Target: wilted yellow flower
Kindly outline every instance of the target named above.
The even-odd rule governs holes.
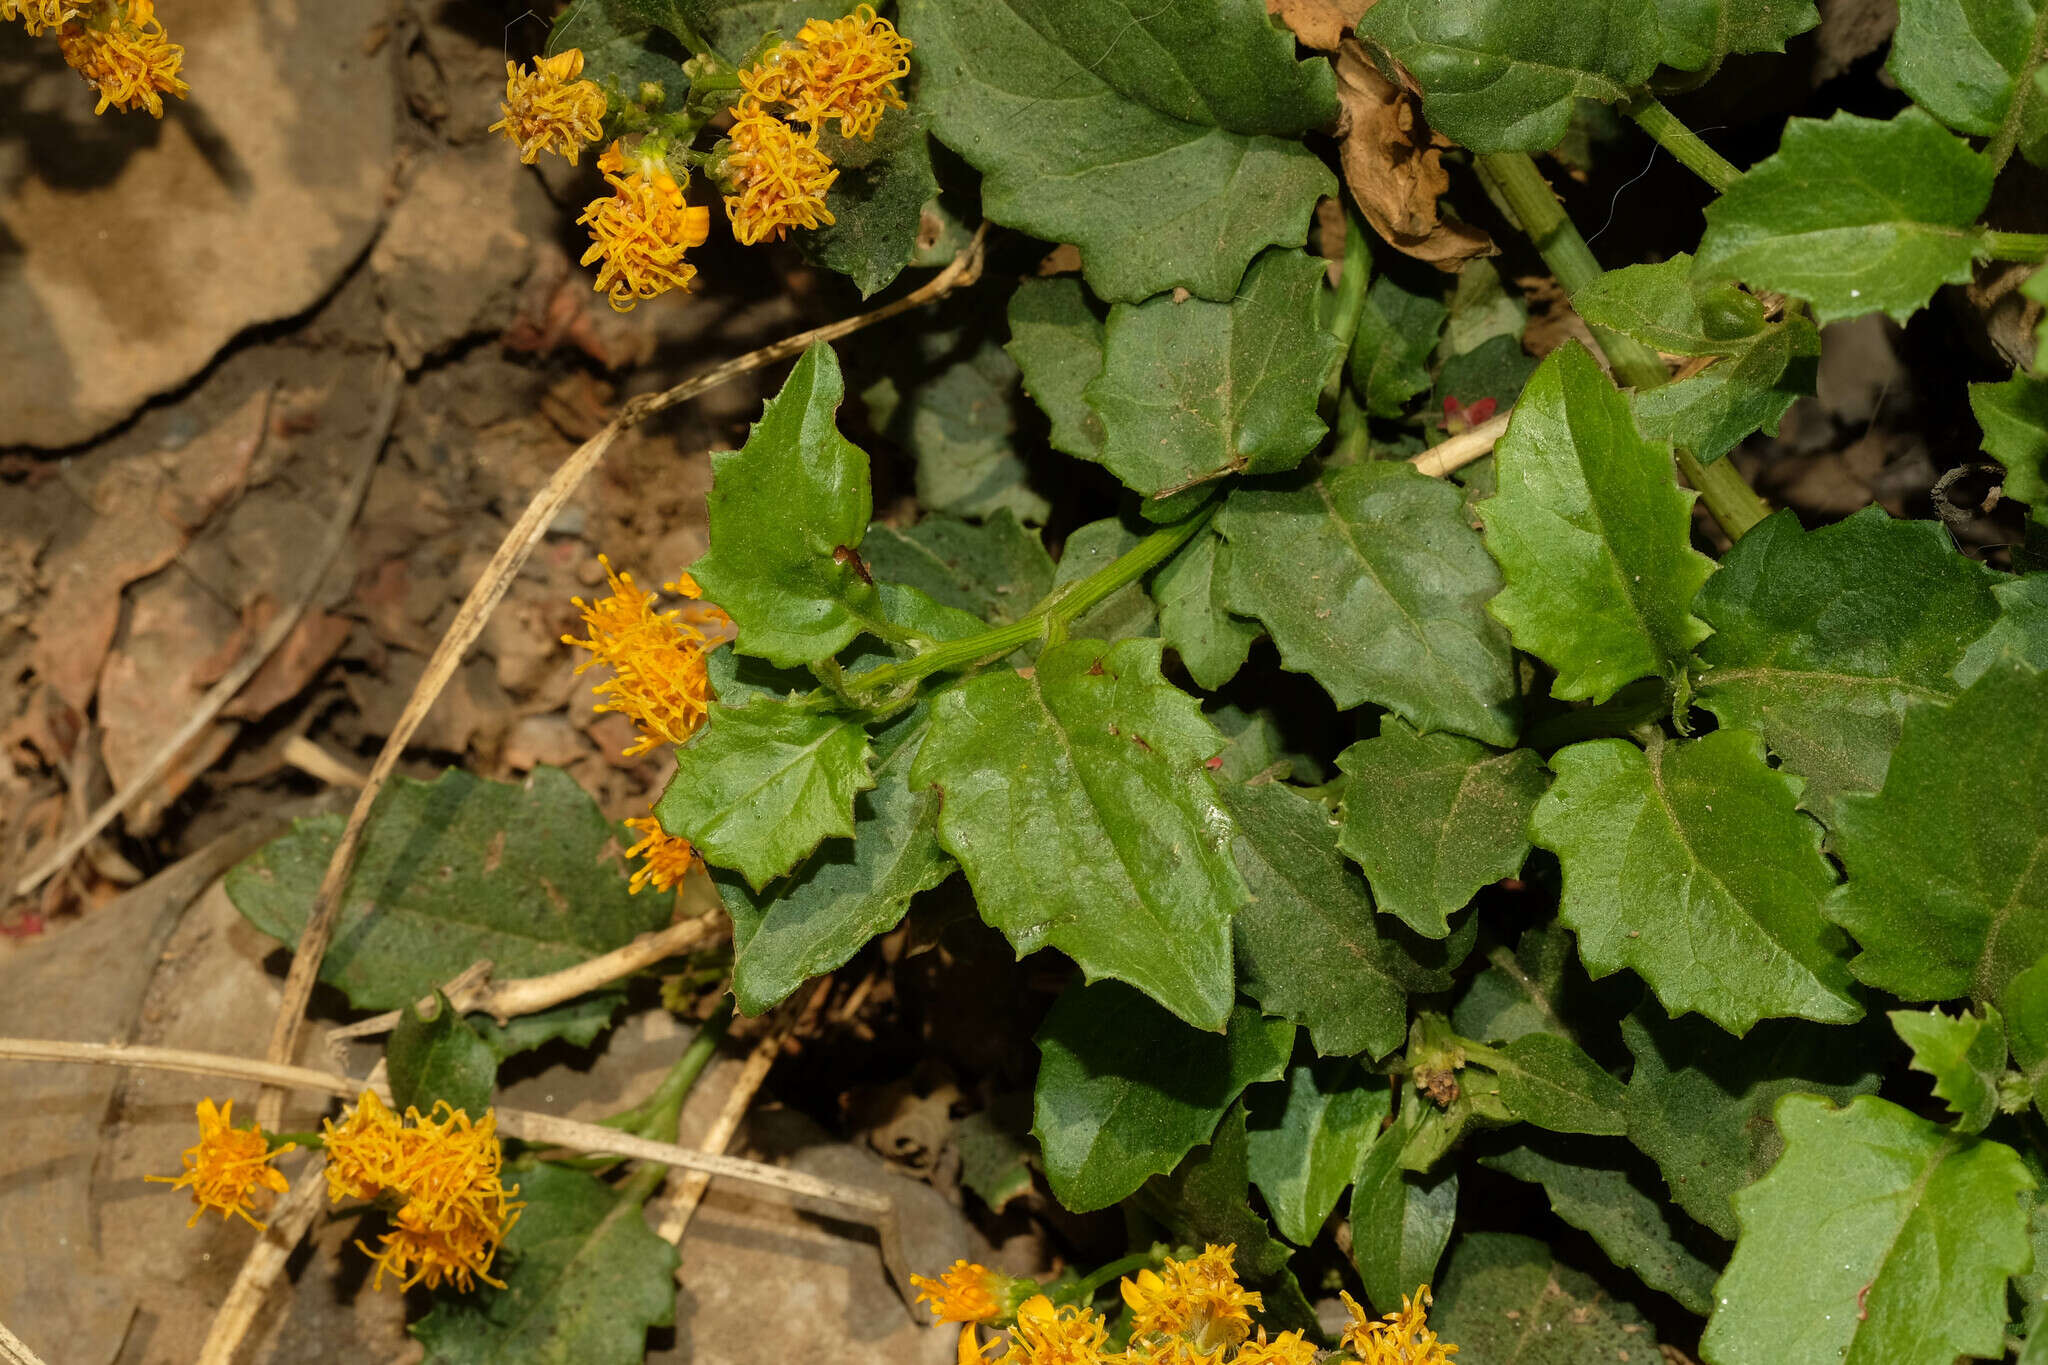
[[[1319,1349],[1299,1331],[1284,1332],[1269,1341],[1264,1330],[1260,1329],[1255,1340],[1248,1340],[1241,1344],[1232,1359],[1232,1365],[1315,1365],[1320,1355]]]
[[[0,0],[0,21],[22,20],[29,36],[38,36],[44,29],[61,26],[77,12],[77,7],[73,0]]]
[[[1107,1324],[1089,1308],[1072,1306],[1054,1307],[1049,1298],[1042,1294],[1031,1297],[1018,1307],[1016,1323],[1010,1330],[1009,1348],[996,1365],[1100,1365],[1104,1358],[1101,1348],[1107,1337]]]
[[[929,1302],[936,1321],[966,1323],[991,1321],[1001,1316],[1003,1291],[1007,1290],[1011,1278],[962,1259],[936,1279],[912,1274],[910,1283],[917,1291],[917,1302]]]
[[[184,97],[189,87],[179,76],[184,54],[183,46],[170,42],[154,15],[153,0],[100,0],[82,9],[59,31],[59,47],[65,60],[99,92],[96,115],[111,107],[127,113],[145,107],[155,117],[162,118],[162,94]]]
[[[763,54],[754,65],[740,69],[736,74],[744,95],[761,105],[794,104],[804,84],[803,55],[800,49],[785,43]]]
[[[1449,1358],[1457,1353],[1458,1346],[1441,1343],[1426,1321],[1426,1310],[1432,1301],[1429,1285],[1423,1284],[1412,1298],[1404,1294],[1401,1309],[1378,1320],[1368,1320],[1365,1309],[1347,1293],[1340,1295],[1351,1317],[1341,1339],[1342,1346],[1364,1365],[1449,1365]]]
[[[1146,1269],[1121,1283],[1122,1297],[1133,1312],[1133,1347],[1152,1341],[1164,1346],[1177,1339],[1188,1344],[1196,1356],[1206,1357],[1245,1340],[1251,1329],[1249,1312],[1263,1307],[1261,1294],[1244,1290],[1233,1269],[1234,1246],[1211,1246],[1189,1260],[1168,1260],[1159,1272]]]
[[[873,7],[863,4],[847,17],[837,20],[812,19],[804,24],[797,37],[802,47],[801,80],[791,100],[796,118],[816,128],[836,118],[841,136],[870,140],[886,109],[907,107],[894,82],[909,75],[911,43],[900,35],[889,21],[877,18]]]
[[[626,175],[627,161],[619,143],[615,141],[597,161],[615,193],[591,202],[577,222],[589,227],[593,243],[581,259],[585,266],[601,262],[594,289],[608,293],[612,308],[627,313],[640,302],[676,288],[687,292],[698,271],[684,259],[685,252],[707,240],[710,214],[706,207],[686,205],[682,187],[665,167],[643,162]]]
[[[503,131],[520,149],[521,163],[533,164],[543,151],[554,151],[576,165],[584,143],[599,141],[608,99],[603,90],[592,81],[578,79],[585,61],[580,49],[570,48],[551,57],[538,57],[530,74],[514,62],[507,61],[507,89],[500,120],[487,131]]]
[[[427,1118],[409,1106],[402,1120],[367,1089],[342,1126],[325,1121],[330,1200],[375,1199],[393,1209],[391,1230],[381,1236],[379,1249],[356,1243],[376,1263],[376,1286],[388,1271],[407,1289],[421,1282],[434,1289],[445,1280],[469,1291],[476,1279],[502,1287],[488,1272],[501,1240],[518,1216],[517,1189],[501,1184],[502,1149],[495,1132],[495,1115],[488,1111],[478,1122],[441,1101]]]
[[[668,891],[681,882],[695,861],[694,849],[687,841],[668,834],[652,816],[629,818],[624,822],[628,828],[643,836],[626,853],[627,858],[644,858],[645,862],[633,872],[629,882],[629,892],[636,894],[650,884],[660,891]]]
[[[732,192],[723,201],[735,238],[744,245],[781,239],[791,226],[811,229],[836,221],[825,205],[825,196],[839,173],[817,145],[816,129],[801,130],[767,112],[757,100],[743,97],[736,108],[725,165]]]
[[[589,638],[562,637],[564,643],[589,651],[592,657],[577,666],[577,674],[600,663],[610,668],[614,676],[594,689],[601,699],[594,709],[626,715],[642,734],[624,753],[633,757],[664,744],[681,744],[702,724],[709,703],[705,632],[681,610],[655,611],[656,595],[637,588],[630,574],[616,573],[605,556],[600,556],[611,594],[592,603],[576,598]],[[697,585],[685,574],[665,586],[668,591],[690,598],[697,596]]]
[[[208,1209],[217,1209],[225,1220],[232,1213],[260,1229],[266,1226],[251,1215],[252,1197],[259,1188],[280,1193],[290,1188],[285,1175],[267,1164],[279,1154],[293,1150],[296,1145],[287,1142],[272,1150],[259,1126],[239,1130],[231,1126],[232,1100],[218,1109],[209,1098],[200,1100],[196,1110],[201,1140],[182,1154],[183,1173],[177,1176],[146,1176],[146,1180],[171,1184],[177,1188],[189,1188],[197,1207],[187,1226],[194,1226]]]

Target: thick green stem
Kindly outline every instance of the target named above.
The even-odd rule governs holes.
[[[2048,234],[1985,231],[1981,253],[1986,259],[2031,262],[2048,261]]]
[[[1506,204],[1569,295],[1574,295],[1599,277],[1602,269],[1531,159],[1525,153],[1490,154],[1477,159],[1478,168]],[[1703,466],[1688,450],[1676,451],[1679,468],[1688,482],[1699,491],[1711,515],[1731,539],[1738,539],[1767,516],[1770,511],[1729,460]],[[1618,378],[1636,389],[1656,388],[1669,381],[1669,374],[1656,352],[1633,338],[1601,327],[1592,330]]]
[[[673,1142],[681,1107],[725,1036],[734,1014],[733,999],[728,995],[721,1001],[651,1095],[634,1108],[601,1120],[602,1125],[652,1140]]]
[[[1645,94],[1626,106],[1626,112],[1661,146],[1718,192],[1725,192],[1741,175],[1740,170],[1705,143],[1655,97]]]
[[[936,673],[1004,655],[1049,633],[1057,635],[1065,626],[1121,588],[1159,566],[1207,524],[1218,504],[1213,498],[1191,516],[1155,531],[1119,558],[1097,572],[1057,590],[1018,622],[931,648],[915,656],[847,678],[844,684],[849,691],[875,698]]]
[[[1356,212],[1347,207],[1344,255],[1329,328],[1339,342],[1334,363],[1326,379],[1323,397],[1326,402],[1335,400],[1339,394],[1346,361],[1362,315],[1372,268],[1368,226]]]

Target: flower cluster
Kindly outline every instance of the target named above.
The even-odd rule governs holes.
[[[356,1244],[376,1262],[376,1285],[388,1271],[407,1289],[421,1282],[434,1289],[446,1279],[467,1292],[476,1280],[502,1287],[488,1272],[503,1236],[518,1216],[517,1187],[506,1188],[501,1181],[502,1152],[490,1111],[477,1121],[439,1101],[427,1118],[409,1106],[402,1119],[367,1090],[341,1125],[324,1121],[330,1201],[373,1200],[390,1209],[392,1227],[376,1250]]]
[[[554,56],[537,58],[530,74],[515,62],[507,61],[507,91],[499,122],[490,126],[489,131],[502,131],[519,147],[522,164],[534,164],[542,152],[554,152],[576,165],[584,144],[599,141],[607,103],[605,92],[593,82],[579,79],[585,61],[582,51],[571,48]]]
[[[224,1220],[232,1213],[260,1229],[266,1226],[252,1215],[258,1190],[281,1193],[289,1189],[285,1175],[268,1164],[277,1156],[295,1149],[289,1141],[273,1149],[259,1126],[242,1129],[231,1127],[232,1101],[218,1108],[210,1098],[200,1100],[196,1110],[201,1140],[181,1155],[182,1173],[177,1176],[147,1176],[146,1180],[172,1184],[174,1188],[188,1188],[197,1207],[187,1226],[194,1226],[208,1209],[219,1210]]]
[[[578,674],[601,663],[612,675],[594,689],[600,698],[595,710],[626,715],[639,731],[639,738],[623,752],[627,758],[686,741],[704,722],[710,700],[706,653],[724,638],[730,622],[715,607],[657,609],[657,595],[634,584],[631,574],[615,572],[607,557],[599,556],[611,591],[593,603],[577,597],[587,637],[563,636],[563,642],[591,654],[576,668]],[[636,892],[650,885],[664,891],[672,889],[690,868],[694,854],[688,842],[668,835],[652,817],[637,817],[626,822],[640,838],[627,855],[646,860],[631,878],[631,889]],[[686,573],[663,588],[694,603],[699,587]]]
[[[1234,1270],[1234,1246],[1209,1246],[1192,1258],[1167,1260],[1159,1271],[1145,1270],[1121,1282],[1121,1294],[1130,1312],[1129,1344],[1120,1353],[1106,1350],[1110,1324],[1086,1305],[1057,1305],[1044,1293],[1019,1298],[1035,1286],[963,1260],[936,1280],[913,1275],[912,1282],[939,1322],[961,1322],[958,1365],[1316,1365],[1323,1355],[1299,1330],[1270,1335],[1252,1327],[1250,1314],[1263,1308],[1261,1295],[1243,1289]],[[1333,1365],[1449,1365],[1458,1347],[1440,1342],[1424,1320],[1430,1292],[1425,1285],[1395,1313],[1373,1321],[1348,1294],[1343,1297],[1352,1317],[1341,1339],[1345,1355],[1330,1358]],[[981,1341],[977,1326],[1009,1323],[1007,1339]]]
[[[735,239],[746,245],[781,239],[792,226],[811,229],[836,221],[825,205],[825,195],[839,173],[818,145],[816,129],[801,129],[770,113],[753,96],[744,96],[737,107],[724,164],[725,179],[733,191],[724,197],[724,205]]]
[[[145,108],[153,117],[162,118],[164,94],[184,98],[189,88],[179,75],[184,59],[184,47],[170,42],[154,11],[154,0],[0,0],[0,21],[21,21],[31,36],[54,30],[63,59],[98,92],[97,115],[113,108],[126,113]]]
[[[581,263],[600,265],[594,289],[607,293],[615,311],[628,312],[639,302],[673,289],[688,291],[697,269],[683,259],[686,251],[705,242],[709,227],[709,209],[686,204],[682,188],[660,159],[642,156],[630,167],[620,144],[615,141],[597,161],[614,194],[592,201],[577,222],[588,226],[593,240]]]

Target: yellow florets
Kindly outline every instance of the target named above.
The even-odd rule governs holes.
[[[1168,1260],[1160,1272],[1145,1270],[1122,1282],[1122,1295],[1133,1314],[1133,1343],[1169,1339],[1185,1340],[1199,1355],[1208,1355],[1243,1341],[1251,1330],[1250,1311],[1262,1309],[1262,1295],[1242,1289],[1233,1267],[1234,1246],[1211,1246],[1189,1260]]]
[[[102,114],[111,107],[127,113],[144,107],[155,117],[162,118],[164,93],[184,98],[189,88],[179,75],[184,55],[183,46],[169,42],[161,23],[154,17],[153,0],[98,0],[64,24],[57,38],[64,59],[99,92],[96,114]],[[48,8],[28,0],[29,6],[46,13]]]
[[[703,243],[708,235],[709,209],[684,203],[683,188],[663,165],[644,160],[627,175],[627,157],[615,141],[597,161],[614,194],[591,202],[577,222],[588,226],[594,243],[581,259],[584,265],[602,262],[594,288],[608,293],[613,309],[628,312],[640,301],[674,289],[688,290],[698,271],[683,259],[686,251]]]
[[[376,1263],[376,1286],[388,1271],[407,1289],[421,1282],[434,1289],[445,1280],[467,1291],[477,1279],[502,1288],[488,1273],[501,1240],[518,1216],[517,1188],[501,1184],[502,1152],[491,1111],[477,1122],[442,1101],[424,1118],[410,1106],[401,1120],[371,1092],[365,1091],[343,1125],[324,1122],[330,1200],[373,1199],[397,1206],[378,1250],[356,1243]]]
[[[1365,1309],[1346,1293],[1341,1296],[1351,1318],[1341,1338],[1342,1347],[1364,1365],[1449,1365],[1449,1358],[1457,1353],[1458,1346],[1441,1343],[1426,1321],[1426,1311],[1432,1302],[1429,1285],[1423,1284],[1412,1298],[1404,1294],[1401,1309],[1378,1320],[1369,1320]]]
[[[73,0],[0,0],[0,21],[22,20],[29,36],[38,36],[44,29],[59,27],[77,13],[77,7]]]
[[[1007,1353],[997,1359],[996,1365],[1099,1365],[1108,1328],[1099,1315],[1084,1307],[1067,1306],[1055,1307],[1047,1296],[1035,1295],[1019,1306]]]
[[[703,723],[709,700],[705,633],[679,609],[656,611],[656,594],[637,588],[630,574],[615,573],[606,557],[600,556],[610,587],[609,595],[592,603],[573,599],[582,612],[588,639],[563,636],[563,642],[590,652],[591,657],[578,665],[577,673],[602,663],[614,676],[594,689],[601,699],[594,709],[626,715],[642,734],[624,753],[631,758],[663,744],[681,744]],[[692,599],[698,596],[697,584],[686,574],[665,586],[667,591]]]
[[[602,89],[593,82],[579,79],[585,61],[580,49],[570,48],[551,57],[537,58],[531,74],[512,61],[506,62],[507,86],[500,120],[487,131],[503,131],[519,148],[522,163],[533,164],[542,152],[553,151],[576,165],[584,144],[599,141],[608,99]]]
[[[755,100],[744,97],[737,107],[725,163],[726,177],[733,191],[723,201],[735,238],[744,245],[781,239],[791,227],[813,229],[836,220],[825,204],[825,196],[839,173],[817,145],[816,129],[802,130],[770,114]]]
[[[836,118],[841,136],[869,141],[886,109],[907,107],[894,84],[909,74],[911,43],[900,35],[889,21],[877,18],[871,6],[863,4],[847,17],[839,20],[811,19],[797,34],[803,53],[801,82],[793,100],[796,118],[817,127]]]
[[[272,1150],[259,1126],[239,1130],[231,1126],[232,1101],[218,1109],[208,1097],[196,1106],[201,1140],[182,1154],[183,1173],[177,1176],[146,1176],[146,1180],[172,1184],[176,1188],[188,1188],[197,1207],[187,1226],[195,1225],[207,1209],[217,1209],[225,1220],[232,1213],[260,1229],[266,1226],[250,1213],[258,1190],[282,1193],[289,1188],[286,1177],[267,1163],[295,1147],[287,1142]]]
[[[912,1274],[911,1281],[918,1303],[928,1303],[937,1322],[973,1323],[991,1321],[1003,1315],[1003,1294],[1011,1282],[1009,1277],[962,1259],[936,1279]]]
[[[629,882],[629,892],[636,894],[651,884],[659,891],[669,891],[682,881],[695,862],[694,850],[686,840],[667,834],[654,817],[632,817],[624,822],[629,829],[643,836],[625,852],[628,858],[645,858],[643,864],[633,872]]]

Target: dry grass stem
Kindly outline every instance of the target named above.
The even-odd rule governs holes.
[[[1512,412],[1503,412],[1466,432],[1454,436],[1411,458],[1410,462],[1422,473],[1434,477],[1442,477],[1490,454],[1498,441],[1507,431]]]

